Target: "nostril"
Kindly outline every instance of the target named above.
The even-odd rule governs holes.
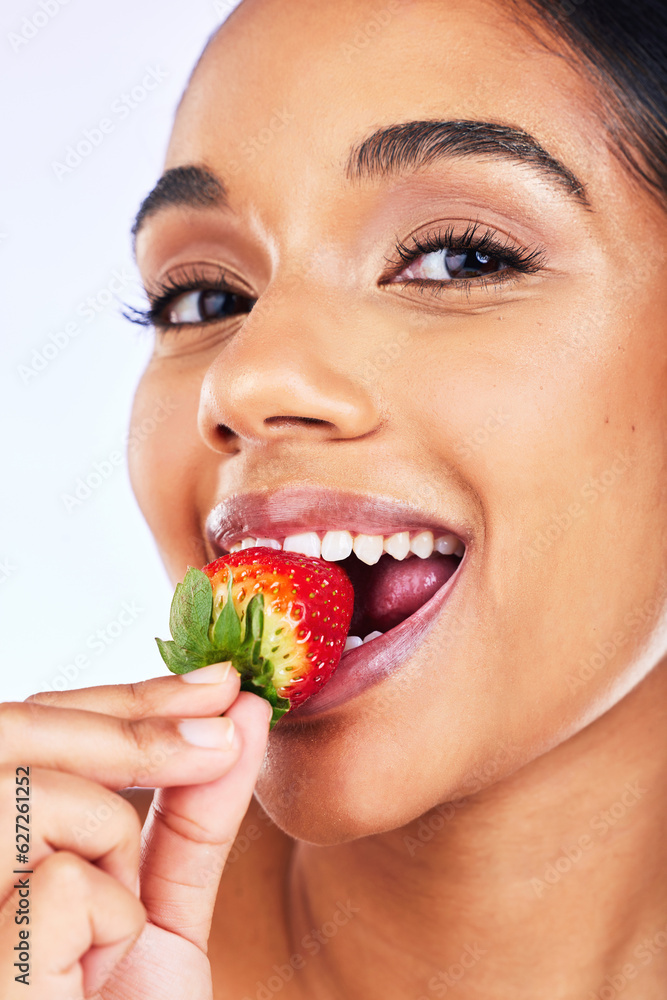
[[[233,438],[235,437],[235,433],[232,429],[225,425],[221,424],[217,424],[216,428],[216,432],[221,441],[225,443],[229,442]]]
[[[330,427],[334,427],[330,422],[323,419],[301,416],[287,416],[276,416],[265,418],[264,423],[269,426],[283,426],[288,427],[296,425],[321,425]]]

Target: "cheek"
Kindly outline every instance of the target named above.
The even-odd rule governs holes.
[[[133,405],[128,438],[128,465],[132,487],[138,503],[153,535],[172,582],[180,580],[189,565],[201,566],[207,561],[197,514],[199,495],[208,476],[207,471],[214,457],[201,440],[197,427],[197,416],[201,378],[169,373],[163,365],[151,361],[138,386]]]
[[[446,498],[448,470],[466,483],[480,501],[483,526],[474,599],[482,623],[487,663],[494,661],[492,686],[508,681],[510,664],[521,664],[516,686],[517,724],[521,728],[520,712],[536,697],[547,709],[539,724],[583,724],[617,700],[655,665],[661,608],[665,606],[663,579],[667,553],[667,530],[664,517],[667,414],[667,363],[664,322],[653,298],[644,292],[644,312],[634,306],[630,325],[625,301],[615,302],[616,314],[610,310],[611,290],[606,296],[568,294],[552,311],[519,309],[512,322],[489,321],[464,338],[448,342],[441,365],[417,363],[422,372],[422,398],[433,401],[420,411],[420,435],[442,459],[441,485]],[[467,655],[478,659],[472,642]]]

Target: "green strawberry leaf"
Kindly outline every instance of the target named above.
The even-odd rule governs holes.
[[[290,703],[288,699],[279,697],[273,684],[271,678],[270,674],[259,677],[250,677],[243,681],[241,685],[241,690],[250,691],[263,697],[271,704],[273,711],[270,727],[271,729],[275,724],[290,708]]]
[[[213,596],[210,580],[202,571],[190,566],[182,583],[177,585],[171,607],[170,616],[170,630],[175,641],[182,649],[195,652],[207,652],[212,648],[208,632],[212,614]]]
[[[247,646],[249,659],[253,667],[264,667],[265,663],[261,655],[261,645],[264,626],[264,607],[263,595],[259,594],[253,597],[248,605],[246,617],[246,633],[244,642]]]
[[[156,637],[156,641],[161,655],[164,661],[168,667],[173,673],[180,674],[188,672],[192,669],[201,664],[194,664],[188,656],[172,641],[164,641]]]
[[[278,698],[277,703],[273,705],[273,711],[270,723],[270,729],[272,729],[275,724],[290,708],[290,702],[286,699],[282,698]]]
[[[264,610],[263,608],[264,602],[262,594],[256,594],[249,603],[247,614],[248,616],[246,628],[249,629],[253,640],[261,639],[263,631],[264,621]]]
[[[211,641],[214,647],[221,650],[234,650],[239,647],[241,636],[241,626],[239,617],[232,598],[232,575],[230,571],[229,575],[227,599],[215,622],[212,630]]]
[[[248,603],[243,627],[232,597],[233,578],[230,571],[228,579],[227,599],[217,618],[213,621],[213,591],[208,575],[190,566],[182,583],[177,584],[170,611],[170,627],[173,641],[156,640],[162,658],[173,673],[182,674],[212,663],[230,660],[241,676],[241,690],[251,691],[267,699],[273,708],[271,728],[290,708],[289,700],[278,697],[273,681],[273,663],[261,655],[261,648],[264,625],[264,596],[257,593]]]

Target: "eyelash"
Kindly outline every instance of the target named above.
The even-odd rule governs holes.
[[[393,273],[383,284],[388,283],[415,260],[421,256],[446,249],[455,254],[474,252],[486,255],[506,267],[492,275],[474,278],[453,278],[449,280],[422,278],[412,278],[399,282],[401,286],[416,287],[436,295],[446,294],[449,289],[462,289],[468,296],[473,288],[485,288],[502,284],[515,279],[518,274],[535,274],[544,266],[546,253],[543,247],[523,248],[512,242],[510,237],[506,236],[501,238],[496,230],[486,228],[479,234],[480,223],[470,221],[463,233],[456,237],[454,225],[409,237],[409,244],[398,239],[395,249],[397,259],[385,258]]]
[[[449,289],[463,289],[468,296],[472,288],[484,288],[515,280],[517,274],[535,274],[543,267],[545,252],[543,247],[523,248],[513,243],[509,237],[499,238],[498,231],[488,228],[479,233],[479,222],[469,222],[464,232],[456,237],[453,225],[409,238],[409,244],[399,239],[395,246],[396,259],[384,258],[393,272],[381,284],[386,285],[419,257],[446,249],[455,254],[474,252],[483,254],[505,266],[494,274],[473,278],[452,278],[448,280],[428,278],[411,278],[394,284],[415,287],[437,295],[446,294]],[[152,326],[163,332],[184,327],[204,326],[222,322],[222,317],[198,322],[172,323],[161,318],[164,312],[179,297],[193,291],[215,291],[235,296],[253,303],[244,315],[251,311],[256,301],[231,288],[223,267],[216,265],[216,276],[212,279],[209,265],[206,274],[195,266],[184,269],[180,278],[167,277],[150,291],[150,306],[145,311],[128,305],[123,315],[132,322],[144,326]]]
[[[173,323],[162,319],[162,314],[181,295],[195,291],[213,291],[225,293],[256,302],[248,296],[243,295],[232,288],[227,277],[227,273],[220,265],[208,265],[205,272],[199,269],[197,265],[183,268],[179,279],[168,276],[153,287],[149,293],[150,304],[147,309],[139,309],[133,306],[126,306],[125,317],[135,324],[148,327],[152,326],[161,331],[174,330],[184,327],[202,326],[220,322],[220,318],[198,323]],[[215,270],[215,277],[211,277],[211,268]]]

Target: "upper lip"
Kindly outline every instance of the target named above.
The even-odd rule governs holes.
[[[208,514],[205,529],[210,543],[220,554],[227,552],[234,543],[246,537],[279,539],[307,531],[348,530],[354,533],[386,535],[401,531],[429,529],[442,534],[452,533],[468,544],[467,532],[462,526],[443,522],[434,514],[425,512],[410,504],[385,495],[368,495],[310,486],[291,487],[286,488],[234,494],[218,503]]]

